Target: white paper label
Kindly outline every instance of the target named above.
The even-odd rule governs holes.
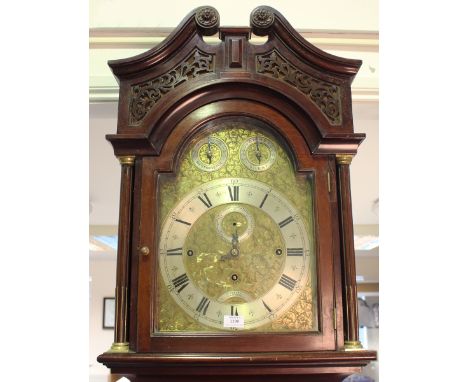
[[[229,328],[244,328],[244,320],[243,316],[236,316],[224,315],[224,327]]]

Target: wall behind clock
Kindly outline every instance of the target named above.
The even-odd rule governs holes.
[[[90,338],[89,345],[89,371],[90,377],[89,382],[104,382],[108,380],[109,371],[106,367],[96,361],[96,356],[108,349],[113,342],[114,333],[112,329],[103,329],[103,297],[114,297],[115,277],[116,262],[115,255],[106,255],[101,253],[98,255],[92,255],[90,259],[90,298],[89,321],[89,334]]]

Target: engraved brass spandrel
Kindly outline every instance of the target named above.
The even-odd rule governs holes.
[[[309,276],[308,282],[306,288],[302,291],[298,300],[288,311],[288,312],[271,323],[271,331],[297,330],[318,331],[318,323],[316,317],[316,305],[315,296],[312,292],[312,288],[311,277]]]
[[[160,302],[158,305],[158,321],[156,319],[154,331],[157,332],[212,332],[213,330],[195,320],[185,312],[176,304],[174,302],[166,286],[160,277],[159,279],[158,292],[158,299]]]

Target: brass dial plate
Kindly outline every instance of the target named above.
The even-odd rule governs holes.
[[[164,281],[174,299],[183,310],[203,324],[225,330],[223,318],[234,311],[244,319],[243,329],[251,329],[262,325],[285,313],[297,299],[306,285],[310,266],[310,249],[304,224],[296,208],[281,194],[267,185],[252,179],[234,178],[224,178],[209,182],[192,191],[177,204],[166,221],[161,232],[160,261]],[[226,204],[245,209],[255,217],[256,227],[252,236],[241,244],[237,239],[234,228],[231,243],[227,243],[221,235],[216,235],[215,222],[217,208],[225,208]],[[208,208],[201,195],[212,203]],[[225,298],[228,293],[232,294],[232,298]],[[237,275],[235,281],[231,275]]]
[[[313,182],[310,177],[296,174],[289,155],[279,142],[265,130],[244,122],[227,120],[221,123],[207,135],[196,137],[183,154],[176,175],[163,174],[159,176],[159,195],[158,203],[160,222],[158,247],[159,264],[154,312],[154,333],[175,332],[215,332],[237,330],[223,325],[223,316],[242,315],[245,324],[239,330],[265,332],[318,331],[314,228],[313,219]],[[240,161],[242,147],[257,142],[269,142],[275,157],[265,170],[250,168]],[[210,171],[196,164],[194,153],[207,144],[208,136],[211,144],[218,139],[226,145],[226,161],[220,168]]]

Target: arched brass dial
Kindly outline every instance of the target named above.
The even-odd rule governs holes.
[[[313,178],[296,173],[290,157],[279,140],[259,123],[250,124],[240,120],[227,118],[210,125],[195,137],[191,145],[181,154],[177,171],[173,174],[159,174],[160,184],[159,195],[158,253],[154,324],[155,333],[174,332],[215,332],[230,330],[249,330],[261,333],[318,330],[317,310],[314,230],[311,224],[313,213]],[[226,317],[235,319],[243,317],[243,327],[233,328],[223,321]]]

